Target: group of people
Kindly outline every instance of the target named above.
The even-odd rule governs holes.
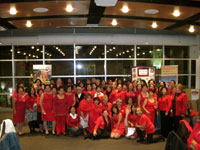
[[[94,78],[90,80],[88,78],[85,83],[79,79],[76,85],[73,84],[71,79],[67,79],[67,84],[64,85],[62,78],[58,78],[55,83],[53,79],[49,84],[43,85],[39,79],[35,80],[33,84],[25,90],[23,83],[19,83],[12,96],[13,102],[13,120],[19,135],[23,135],[22,126],[23,128],[24,118],[27,120],[31,133],[35,133],[35,128],[38,126],[42,134],[49,135],[49,125],[52,129],[52,134],[54,135],[67,134],[71,136],[77,136],[83,134],[85,138],[97,139],[102,138],[112,138],[117,139],[123,136],[133,139],[138,138],[137,142],[143,142],[152,143],[158,141],[163,141],[170,131],[172,130],[176,131],[179,125],[179,121],[183,119],[187,113],[187,96],[183,91],[183,84],[177,84],[172,80],[167,87],[165,82],[161,81],[157,87],[154,80],[149,80],[147,84],[145,80],[122,83],[124,82],[120,79],[106,81]],[[153,137],[156,131],[156,127],[161,129],[161,135]]]

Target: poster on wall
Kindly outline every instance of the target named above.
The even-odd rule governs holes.
[[[145,80],[148,84],[148,81],[152,79],[156,81],[156,67],[152,67],[140,66],[132,66],[131,69],[131,76],[132,80],[131,78],[132,81],[137,80],[139,83],[141,80]]]
[[[50,82],[50,78],[52,74],[52,65],[33,65],[33,69],[34,77],[35,79],[39,79],[41,80],[43,84],[49,84]]]
[[[169,85],[169,82],[172,80],[176,81],[177,84],[178,82],[178,65],[167,65],[165,66],[161,66],[161,80],[164,81],[165,81],[165,82],[168,88]]]

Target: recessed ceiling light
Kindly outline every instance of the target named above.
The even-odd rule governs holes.
[[[32,24],[30,20],[29,19],[26,23],[26,25],[28,28],[32,27]]]
[[[131,56],[128,57],[131,58]]]
[[[19,51],[16,53],[20,54],[22,52]]]
[[[118,24],[116,19],[113,19],[112,21],[112,25],[115,26]]]
[[[128,13],[129,9],[128,6],[124,5],[121,10],[122,10],[123,13]]]
[[[33,11],[39,13],[49,12],[48,11],[48,9],[46,8],[34,8]]]
[[[30,47],[33,49],[34,49],[34,46]]]
[[[156,22],[153,22],[151,26],[153,28],[157,28],[158,26]]]
[[[144,11],[146,14],[157,14],[159,11],[160,10],[154,9],[148,9]]]
[[[175,11],[174,9],[173,16],[175,17],[179,17],[180,16],[180,12],[177,8]]]
[[[15,7],[12,7],[12,9],[11,7],[9,11],[10,15],[16,15],[17,11]]]
[[[67,5],[66,8],[67,13],[68,12],[72,12],[74,8],[73,9],[72,5]]]
[[[190,26],[188,30],[189,32],[193,33],[195,30],[193,25],[190,25]]]
[[[116,49],[114,46],[113,49]]]

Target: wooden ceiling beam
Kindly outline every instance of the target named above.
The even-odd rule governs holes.
[[[6,29],[16,29],[16,27],[8,22],[6,19],[2,18],[0,18],[0,26],[1,26]]]

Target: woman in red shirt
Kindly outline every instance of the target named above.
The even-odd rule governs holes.
[[[109,99],[109,103],[110,101],[113,105],[115,103],[113,103],[115,100],[115,96],[117,92],[117,84],[118,83],[114,82],[112,84],[112,92],[110,94]]]
[[[99,116],[96,122],[96,124],[94,128],[93,135],[96,139],[103,138],[108,138],[110,137],[111,129],[111,120],[109,116],[109,113],[107,109],[104,109],[102,112],[102,116]]]
[[[68,111],[68,101],[67,96],[64,94],[65,90],[64,92],[64,87],[60,86],[57,91],[59,93],[55,96],[54,101],[54,105],[53,103],[54,107],[53,105],[54,112],[56,123],[56,131],[57,135],[61,135],[60,134],[62,131],[63,135],[67,134],[65,132],[65,124],[66,118]]]
[[[129,83],[128,87],[128,91],[126,93],[126,103],[130,97],[131,98],[132,98],[133,103],[136,104],[137,102],[137,100],[136,93],[133,88],[133,84],[131,83]]]
[[[69,132],[70,136],[72,136],[72,137],[80,135],[80,132],[82,128],[81,129],[80,122],[80,118],[77,113],[76,110],[76,109],[73,105],[70,109],[69,114],[67,116],[67,128]]]
[[[118,103],[117,102],[117,99],[121,98],[120,99],[122,100],[122,104],[125,105],[126,103],[126,91],[123,91],[122,86],[120,83],[117,87],[117,91],[118,90],[115,95],[115,99],[113,103],[114,104]]]
[[[183,119],[185,117],[187,109],[187,96],[183,91],[183,85],[181,84],[177,84],[176,87],[176,91],[173,95],[172,100],[172,107],[171,111],[173,115],[173,128],[176,132],[177,130],[179,125],[179,121]]]
[[[138,106],[141,107],[143,106],[143,103],[146,97],[147,99],[149,96],[148,92],[147,91],[147,85],[143,85],[142,87],[142,91],[138,94]]]
[[[158,109],[160,110],[161,120],[161,134],[165,137],[167,137],[170,130],[169,112],[171,107],[171,97],[168,93],[168,89],[166,87],[162,87],[161,90],[161,97],[158,98]]]
[[[109,137],[116,139],[120,138],[121,136],[125,131],[124,121],[122,113],[120,112],[117,106],[113,105],[112,110],[112,117],[113,127],[111,132],[111,136]]]
[[[105,95],[102,97],[102,104],[101,102],[99,106],[101,110],[101,112],[105,109],[108,111],[110,118],[112,115],[111,111],[112,105],[109,101],[108,103],[108,97],[109,96]]]
[[[18,88],[17,86],[16,93],[13,97],[12,99],[13,105],[13,119],[14,123],[16,126],[18,130],[18,134],[21,135],[23,135],[22,129],[24,121],[25,116],[26,102],[26,94],[24,94],[24,88],[19,86]]]
[[[65,94],[68,104],[67,112],[69,112],[69,108],[73,106],[75,106],[76,102],[75,94],[73,93],[72,92],[72,87],[73,86],[69,85],[67,87],[67,92]]]
[[[51,121],[52,123],[52,134],[55,135],[55,129],[56,123],[54,114],[53,109],[53,95],[50,85],[45,85],[45,91],[41,96],[40,101],[40,105],[42,112],[42,118],[45,131],[45,134],[48,135],[49,135],[49,132],[47,126],[47,121]]]
[[[142,111],[140,107],[137,107],[136,109],[136,113],[138,117],[137,116],[136,123],[136,130],[139,138],[140,139],[136,141],[139,142],[145,142],[145,134],[147,134],[147,143],[153,143],[161,140],[164,141],[164,137],[160,136],[156,138],[153,138],[153,135],[155,131],[155,129],[154,125],[146,115],[142,113]]]
[[[157,102],[154,98],[154,92],[150,90],[149,93],[149,97],[147,98],[145,98],[144,102],[142,107],[144,111],[144,115],[145,113],[148,118],[149,116],[149,118],[152,122],[154,125],[155,117],[155,111],[157,108]]]
[[[40,99],[42,94],[43,94],[44,90],[42,89],[38,89],[37,94],[37,122],[39,126],[40,130],[40,133],[43,133],[43,123],[41,115]]]
[[[36,92],[34,87],[30,88],[28,91],[28,95],[26,96],[26,100],[27,106],[26,113],[25,117],[28,122],[29,127],[30,131],[31,134],[35,133],[35,131],[37,120],[37,99]]]

